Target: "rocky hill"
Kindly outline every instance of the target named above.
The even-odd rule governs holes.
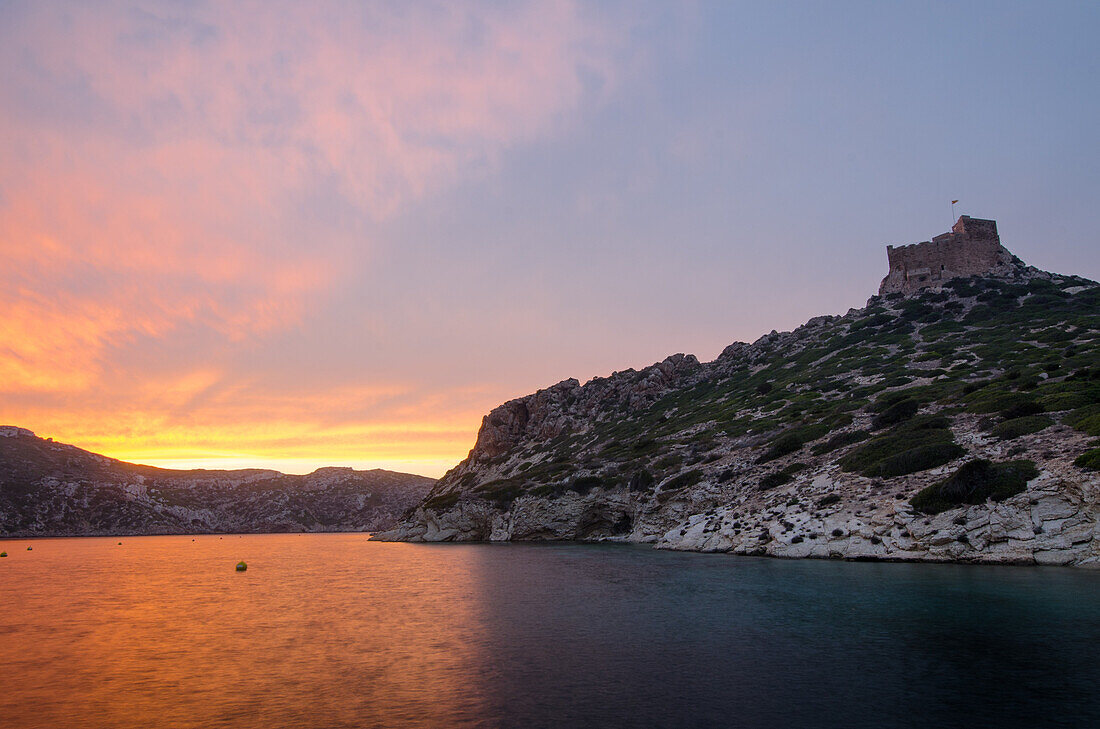
[[[895,256],[883,292],[843,316],[818,316],[795,330],[730,345],[710,364],[680,353],[640,371],[628,370],[582,384],[572,379],[502,405],[485,417],[475,447],[395,528],[374,538],[425,541],[574,539],[649,542],[663,548],[778,556],[1100,565],[1100,285],[1080,277],[1049,274],[1003,256],[993,221],[959,220],[954,233]],[[953,275],[952,266],[975,265],[969,239],[978,237],[991,266],[977,275]]]
[[[169,470],[127,463],[34,436],[30,430],[0,425],[0,536],[62,536],[245,532],[369,531],[391,527],[402,513],[422,499],[435,482],[430,478],[381,470],[359,471],[348,468],[324,468],[307,475],[287,475],[271,470]]]

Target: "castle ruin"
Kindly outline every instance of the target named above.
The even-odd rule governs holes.
[[[1016,258],[1000,244],[995,220],[975,219],[963,214],[949,231],[928,241],[895,247],[887,245],[889,272],[880,285],[879,294],[899,293],[908,294],[924,288],[941,286],[947,279],[977,275],[1004,275],[1012,271]]]

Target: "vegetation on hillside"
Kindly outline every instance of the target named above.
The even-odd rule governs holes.
[[[966,463],[948,478],[920,491],[911,501],[913,507],[924,513],[935,514],[963,504],[979,504],[989,499],[1000,501],[1024,491],[1027,481],[1039,475],[1034,463],[1028,460],[1020,460],[1003,463],[993,463],[984,459],[976,459]]]
[[[448,475],[424,507],[446,510],[460,499],[480,499],[502,510],[524,495],[554,498],[599,489],[619,489],[664,503],[695,483],[748,483],[744,475],[755,472],[759,489],[773,489],[796,478],[792,463],[829,455],[850,473],[887,480],[949,464],[967,454],[953,430],[960,418],[977,417],[990,438],[1015,442],[1059,424],[1100,437],[1100,288],[1076,277],[1046,277],[1032,273],[1016,279],[956,279],[907,299],[899,295],[873,298],[866,308],[841,317],[822,317],[788,335],[767,336],[739,354],[711,362],[691,385],[672,390],[647,408],[632,409],[626,399],[605,402],[576,422],[580,425],[550,440],[521,442],[511,452]],[[914,500],[928,510],[978,497],[1000,498],[1018,483],[1024,467],[973,461],[933,493]],[[1077,461],[1082,468],[1094,468],[1100,458],[1090,452]],[[641,373],[626,372],[614,377],[641,378]]]

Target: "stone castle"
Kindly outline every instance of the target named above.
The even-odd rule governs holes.
[[[949,232],[939,235],[929,241],[895,247],[887,245],[889,272],[880,285],[879,294],[900,293],[907,294],[927,287],[939,287],[947,279],[977,275],[1006,275],[1018,261],[1000,242],[995,221],[975,218],[962,215]]]

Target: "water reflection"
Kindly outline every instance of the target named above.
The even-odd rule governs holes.
[[[0,633],[0,723],[4,726],[230,727],[701,726],[1076,726],[1100,725],[1100,703],[1091,690],[1100,676],[1092,647],[1100,636],[1100,574],[1081,571],[765,560],[655,552],[643,547],[559,545],[408,545],[367,542],[363,535],[275,535],[242,537],[159,537],[123,539],[42,540],[28,553],[20,542],[5,543],[10,556],[0,566],[0,598],[5,608]],[[250,563],[247,573],[233,571],[241,557]]]
[[[460,550],[442,551],[426,564],[423,552],[405,544],[367,544],[363,535],[273,535],[258,537],[159,537],[123,540],[49,540],[38,543],[34,560],[6,566],[3,590],[8,626],[0,652],[6,690],[0,700],[1,714],[18,726],[368,726],[472,726],[484,713],[477,693],[469,691],[468,667],[482,663],[483,630],[467,563],[474,554]],[[249,571],[237,574],[232,567],[242,557],[249,561]]]
[[[485,552],[478,575],[489,614],[484,618],[498,661],[509,668],[485,692],[493,716],[523,716],[538,726],[642,726],[847,727],[869,724],[897,727],[1100,726],[1100,700],[1092,690],[1100,674],[1088,642],[1100,636],[1100,574],[1066,570],[741,559],[718,555],[655,553],[644,548],[561,545],[512,545]]]

